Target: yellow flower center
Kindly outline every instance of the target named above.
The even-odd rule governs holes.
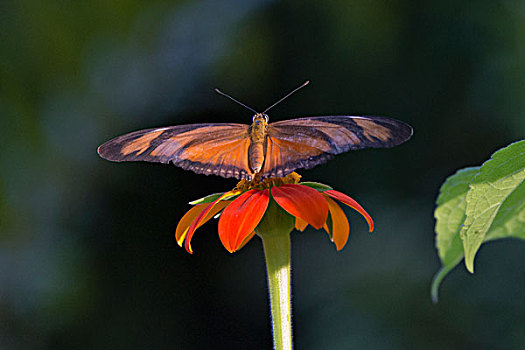
[[[295,172],[293,172],[284,177],[280,177],[266,178],[262,180],[255,179],[250,181],[243,179],[236,184],[235,190],[247,191],[253,189],[260,189],[260,190],[276,186],[277,187],[286,184],[296,184],[300,182],[301,176]]]

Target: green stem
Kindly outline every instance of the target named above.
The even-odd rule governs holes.
[[[292,350],[291,323],[291,309],[290,292],[291,288],[290,277],[290,233],[278,235],[261,235],[265,254],[267,268],[273,331],[274,347],[275,350]]]

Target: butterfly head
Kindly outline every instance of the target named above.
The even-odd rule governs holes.
[[[252,131],[255,135],[259,135],[259,137],[263,138],[268,124],[268,119],[269,121],[268,115],[267,115],[263,113],[257,113],[253,116]]]
[[[254,125],[265,124],[267,124],[269,120],[269,118],[267,114],[261,113],[257,113],[253,116],[253,120]]]

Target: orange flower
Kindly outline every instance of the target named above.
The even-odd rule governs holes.
[[[317,229],[324,228],[336,246],[337,250],[341,250],[347,242],[349,234],[349,223],[343,211],[334,200],[335,199],[351,207],[363,215],[369,226],[369,231],[372,232],[374,225],[371,217],[355,200],[340,192],[336,191],[325,185],[311,182],[299,183],[300,176],[293,173],[283,178],[266,179],[261,182],[247,181],[241,181],[234,190],[220,194],[212,195],[193,202],[194,206],[181,219],[176,230],[176,238],[179,245],[184,245],[188,252],[192,254],[191,241],[196,229],[215,216],[220,213],[218,229],[220,239],[225,248],[232,253],[240,249],[255,235],[259,224],[267,212],[267,208],[274,202],[283,210],[295,218],[295,228],[303,232],[308,224]]]

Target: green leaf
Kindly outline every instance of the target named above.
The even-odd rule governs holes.
[[[470,251],[471,256],[470,267],[472,267],[473,259],[476,251],[483,242],[509,237],[525,239],[525,140],[513,144],[493,154],[492,158],[481,167],[468,168],[460,170],[455,174],[447,179],[441,188],[435,212],[436,224],[436,246],[443,266],[434,277],[432,284],[431,291],[433,302],[437,301],[439,285],[443,279],[463,258],[467,250],[476,247],[465,243],[474,243],[473,238],[480,238],[474,235],[463,240],[459,232],[466,232],[467,236],[476,224],[484,231],[483,235],[474,252]],[[470,263],[466,261],[467,269]],[[491,215],[485,214],[489,211]]]
[[[457,266],[463,257],[463,253],[459,258],[456,263],[444,266],[434,275],[431,286],[431,298],[433,303],[438,303],[439,287],[440,285],[445,276],[456,266]]]
[[[436,221],[436,246],[443,265],[448,265],[453,261],[457,260],[458,256],[463,256],[463,249],[462,242],[458,234],[465,220],[466,197],[470,184],[479,171],[480,167],[473,167],[460,170],[448,178],[442,186],[440,190],[440,194],[437,200],[437,207],[434,214]]]
[[[509,195],[501,207],[496,216],[489,231],[486,233],[486,241],[502,238],[512,237],[516,238],[525,239],[525,180]]]
[[[523,181],[525,177],[525,141],[521,141],[513,144],[494,153],[491,159],[483,164],[478,175],[474,179],[467,194],[466,218],[460,233],[463,244],[465,255],[465,264],[468,270],[473,274],[474,268],[474,258],[481,245],[486,238],[487,232],[491,226],[499,210],[507,198]]]
[[[443,266],[434,277],[432,284],[432,298],[436,303],[438,296],[438,289],[441,282],[448,272],[452,270],[463,258],[463,249],[462,242],[459,236],[459,232],[465,219],[466,197],[469,189],[469,185],[480,170],[480,167],[473,167],[460,170],[448,178],[442,186],[437,201],[437,206],[434,214],[436,221],[435,232],[436,230],[436,246]]]
[[[327,185],[321,183],[313,182],[301,182],[300,185],[304,185],[312,188],[318,191],[322,192],[324,191],[333,189],[333,188]]]

